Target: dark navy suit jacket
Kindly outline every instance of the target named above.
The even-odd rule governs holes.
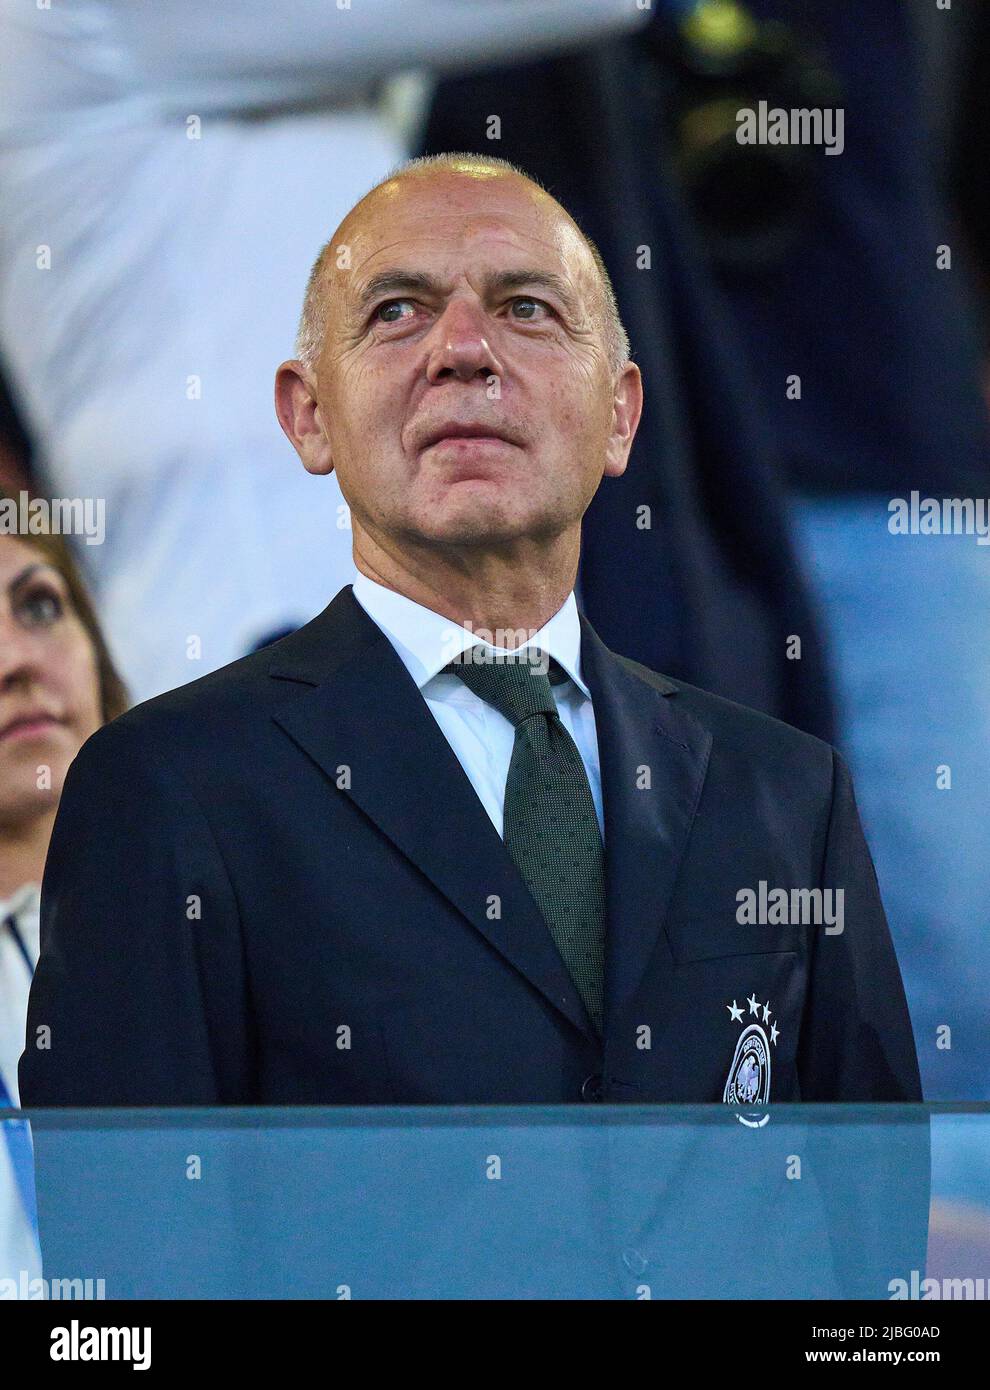
[[[24,1106],[91,1105],[721,1101],[742,1029],[759,1023],[768,1039],[771,1100],[920,1100],[919,1071],[901,981],[844,761],[829,745],[758,713],[657,674],[608,650],[582,617],[582,669],[594,701],[603,777],[607,888],[606,1028],[599,1042],[536,906],[446,739],[392,645],[346,588],[306,627],[206,677],[135,707],[88,739],[67,775],[43,882],[41,946],[18,1081]],[[738,923],[737,893],[771,888],[844,890],[844,931],[829,935],[821,925]]]

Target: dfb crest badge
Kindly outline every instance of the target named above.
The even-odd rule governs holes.
[[[769,1023],[772,1011],[769,1002],[761,1005],[752,994],[747,1001],[748,1014],[734,1001],[726,1006],[732,1019],[744,1025],[738,1038],[723,1093],[723,1101],[727,1104],[759,1108],[767,1104],[770,1098],[771,1076],[771,1047],[776,1044],[779,1033],[776,1023],[771,1024],[769,1038],[763,1026]]]

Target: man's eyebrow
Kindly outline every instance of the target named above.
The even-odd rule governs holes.
[[[400,269],[387,269],[374,274],[362,289],[357,302],[358,311],[364,311],[379,297],[403,294],[421,294],[443,297],[444,284],[435,277],[426,273]],[[532,288],[543,288],[555,294],[570,312],[576,314],[578,309],[573,287],[564,277],[554,272],[533,268],[493,272],[483,280],[486,293],[504,293]]]
[[[578,306],[573,287],[566,278],[554,272],[532,268],[533,269],[509,270],[495,273],[487,282],[487,289],[503,292],[525,289],[529,287],[543,288],[555,294],[569,311],[576,314]]]
[[[382,296],[403,293],[418,293],[438,295],[442,293],[442,285],[436,278],[424,273],[398,269],[392,269],[379,272],[372,276],[360,292],[357,303],[358,310],[370,307],[371,302]]]

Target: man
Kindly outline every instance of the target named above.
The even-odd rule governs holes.
[[[410,163],[351,210],[313,268],[295,359],[278,368],[275,399],[281,424],[311,475],[336,475],[351,512],[356,578],[300,631],[205,678],[136,707],[88,740],[68,774],[43,883],[41,946],[19,1076],[24,1105],[636,1101],[919,1100],[918,1068],[901,983],[845,765],[829,746],[759,714],[661,676],[606,649],[574,600],[581,517],[602,481],[623,473],[643,399],[604,267],[565,210],[532,181],[500,161],[453,155]]]

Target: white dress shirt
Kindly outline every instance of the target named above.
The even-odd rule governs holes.
[[[0,901],[0,1075],[14,1107],[18,1105],[17,1064],[24,1047],[27,1005],[32,973],[6,920],[13,916],[17,932],[34,967],[38,959],[40,890],[36,883],[25,885],[6,901]],[[23,1205],[5,1138],[0,1134],[0,1281],[13,1280],[18,1287],[41,1275],[41,1261],[36,1239]],[[6,1288],[0,1283],[0,1297]]]
[[[506,717],[471,691],[454,673],[441,674],[444,666],[480,639],[455,622],[374,581],[358,571],[352,582],[354,597],[385,634],[409,672],[463,768],[499,835],[503,837],[503,803],[515,736],[514,726]],[[581,629],[573,591],[558,612],[517,650],[535,646],[557,661],[569,679],[551,687],[561,721],[572,737],[583,759],[603,838],[604,822],[598,742],[591,694],[581,675]],[[506,651],[483,642],[490,651]]]

